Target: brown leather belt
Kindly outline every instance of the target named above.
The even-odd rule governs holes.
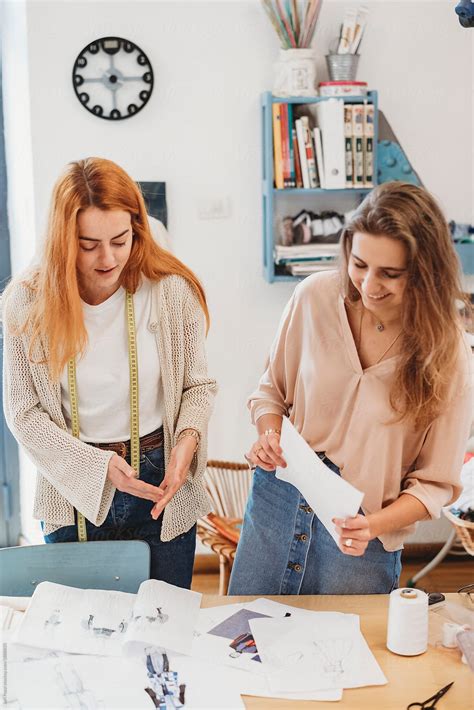
[[[163,429],[162,427],[144,436],[139,438],[140,448],[140,453],[145,453],[154,449],[158,448],[163,445]],[[117,442],[101,443],[87,442],[93,446],[105,450],[113,451],[123,458],[127,458],[130,454],[130,440],[123,442]]]

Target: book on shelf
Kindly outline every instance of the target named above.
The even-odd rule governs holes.
[[[318,187],[319,183],[312,138],[308,116],[302,116],[301,119],[302,124],[304,145],[308,169],[309,187],[314,188]]]
[[[353,162],[353,140],[352,131],[353,109],[352,104],[344,104],[344,129],[345,151],[346,186],[346,187],[350,188],[354,185]]]
[[[333,260],[339,255],[339,243],[309,243],[309,244],[295,245],[291,246],[275,245],[274,252],[275,263],[277,264],[310,260],[320,261],[327,260]]]
[[[294,154],[293,137],[293,108],[292,104],[287,104],[287,125],[288,133],[287,137],[288,145],[289,178],[289,182],[288,186],[292,188],[296,188],[295,160]]]
[[[375,109],[373,104],[364,103],[364,107],[363,154],[364,169],[363,167],[363,177],[364,187],[373,187],[373,152],[374,130],[374,119]]]
[[[296,188],[303,188],[303,182],[301,165],[299,149],[296,128],[292,128],[292,133],[293,151],[295,168],[295,172]]]
[[[330,262],[305,262],[290,264],[286,267],[288,271],[291,275],[298,276],[307,276],[311,274],[336,268],[336,264],[335,260]]]
[[[280,104],[275,102],[272,106],[273,132],[274,169],[274,175],[275,187],[282,190],[284,186],[283,181],[283,162],[282,157],[281,134],[280,121],[281,123],[280,108]]]
[[[374,128],[375,108],[372,103],[347,103],[341,98],[329,98],[315,103],[311,112],[306,105],[294,106],[290,103],[279,102],[272,105],[274,170],[274,185],[277,189],[296,188],[312,189],[320,187],[327,190],[372,187],[374,183]]]
[[[323,153],[322,149],[321,132],[320,127],[314,127],[313,132],[313,136],[315,151],[316,160],[319,174],[320,187],[324,189],[326,186],[325,180],[324,161]]]
[[[297,139],[300,161],[302,177],[303,186],[306,190],[310,187],[308,166],[305,145],[304,131],[302,121],[301,119],[297,119],[295,122]]]
[[[364,104],[353,104],[352,136],[353,144],[353,183],[355,187],[363,187],[364,183],[364,168],[363,145],[364,135]]]
[[[282,160],[283,183],[283,187],[286,188],[290,187],[290,168],[289,153],[288,130],[288,117],[287,104],[281,102],[280,107],[280,122],[281,138]]]

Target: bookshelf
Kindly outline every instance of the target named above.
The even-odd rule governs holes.
[[[262,197],[263,219],[263,256],[264,278],[271,283],[281,281],[299,281],[302,277],[284,273],[284,267],[274,263],[274,246],[276,242],[276,222],[278,218],[304,208],[320,211],[328,209],[347,210],[354,208],[371,189],[361,187],[334,189],[310,188],[290,188],[278,189],[274,187],[273,142],[273,126],[272,107],[274,103],[299,105],[314,105],[322,101],[327,101],[330,97],[276,97],[269,92],[265,92],[261,98],[262,142],[263,146],[263,184]],[[344,103],[360,104],[365,102],[374,105],[373,176],[374,186],[377,182],[378,100],[376,91],[371,91],[365,96],[351,96],[343,98]]]

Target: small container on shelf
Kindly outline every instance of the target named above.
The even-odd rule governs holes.
[[[361,96],[367,96],[368,86],[367,82],[351,81],[328,81],[319,83],[319,96],[334,97]]]
[[[356,76],[358,63],[360,55],[354,54],[328,54],[326,57],[326,61],[331,82],[332,81],[354,81]]]
[[[316,73],[315,54],[313,50],[309,48],[295,48],[291,49],[280,49],[279,59],[275,66],[275,74],[273,90],[273,95],[288,97],[288,96],[305,97],[315,96],[316,88]]]

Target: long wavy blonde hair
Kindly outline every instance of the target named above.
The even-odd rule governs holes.
[[[446,398],[448,384],[452,368],[459,354],[461,323],[455,300],[466,302],[460,279],[460,267],[447,222],[437,202],[425,189],[407,183],[391,182],[376,187],[364,200],[342,232],[341,241],[341,277],[344,296],[351,302],[359,301],[360,295],[347,274],[354,232],[359,232],[393,238],[406,246],[408,276],[402,311],[401,355],[390,395],[390,403],[396,414],[396,421],[410,419],[416,428],[425,429],[441,411]]]
[[[27,283],[36,293],[25,327],[32,335],[30,346],[30,359],[40,341],[48,344],[48,364],[52,378],[57,380],[69,359],[83,353],[87,344],[87,334],[84,322],[76,269],[79,241],[77,218],[80,211],[92,207],[104,210],[122,210],[130,213],[133,236],[131,253],[121,275],[121,285],[133,293],[138,289],[142,275],[156,282],[167,275],[179,275],[187,279],[195,291],[203,310],[209,328],[209,314],[203,288],[194,273],[172,254],[158,245],[151,234],[145,204],[139,187],[121,167],[109,160],[93,157],[70,163],[55,185],[52,196],[43,260]]]

